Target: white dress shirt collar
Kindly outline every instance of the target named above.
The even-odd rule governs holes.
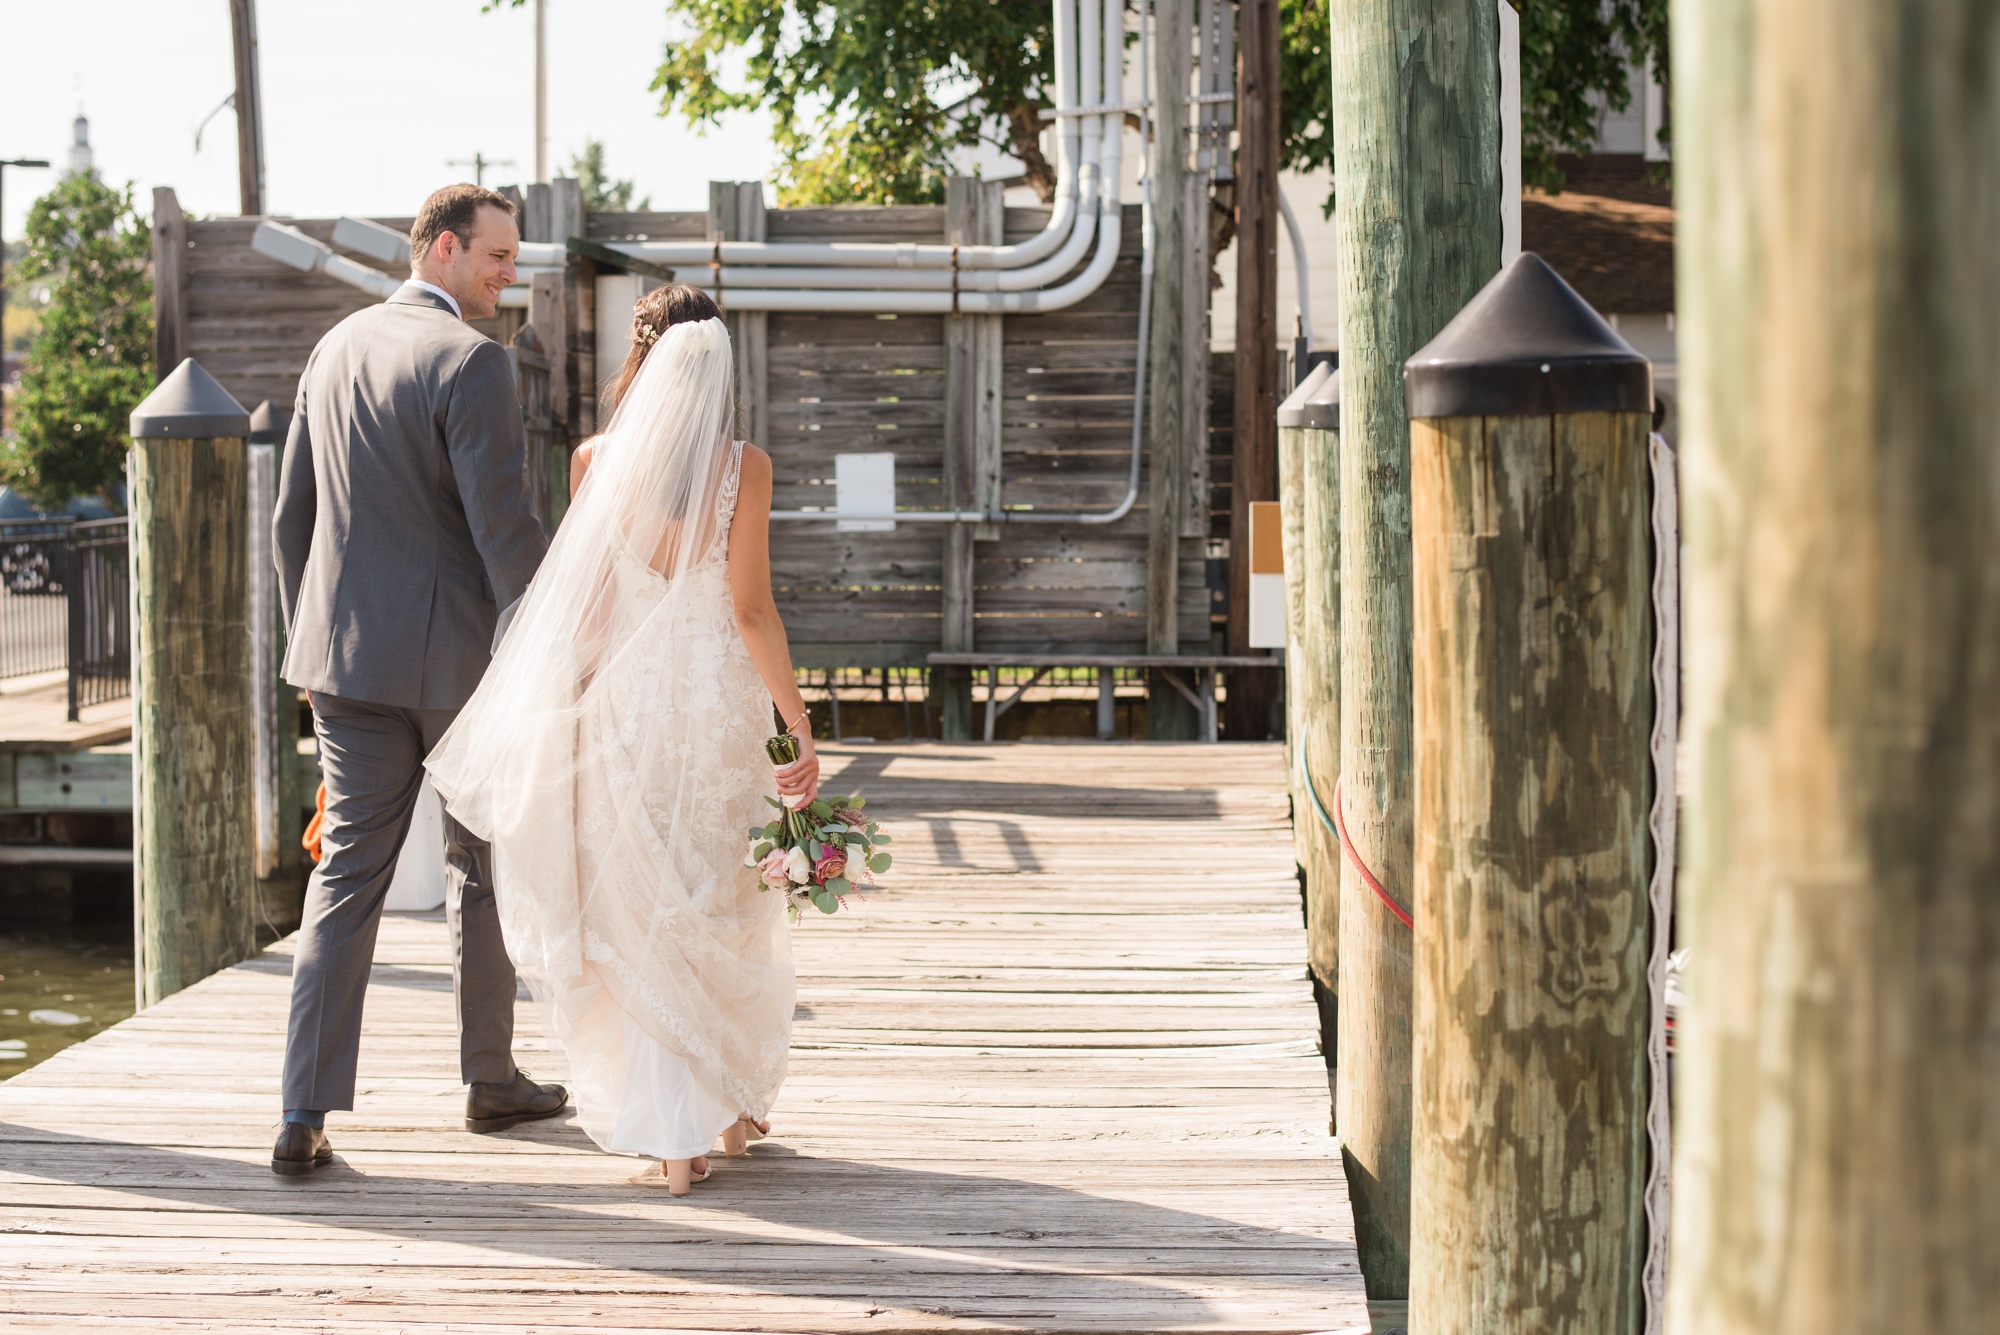
[[[442,298],[450,307],[453,314],[463,321],[463,312],[459,304],[451,294],[439,286],[417,278],[413,277],[406,281],[411,285],[421,288]]]

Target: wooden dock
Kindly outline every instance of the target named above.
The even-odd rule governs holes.
[[[920,745],[827,747],[832,789],[865,791],[897,840],[893,884],[848,916],[810,919],[796,930],[801,982],[792,1071],[768,1139],[680,1202],[633,1180],[642,1162],[599,1154],[567,1119],[488,1138],[461,1131],[446,928],[437,914],[390,918],[384,925],[370,992],[357,1111],[329,1119],[339,1162],[308,1180],[268,1173],[290,966],[285,942],[0,1085],[0,1327],[10,1331],[585,1332],[661,1329],[796,1332],[1367,1331],[1368,1321],[1308,982],[1279,751],[1263,745]],[[519,1054],[538,1077],[562,1076],[531,1004],[521,1004]]]

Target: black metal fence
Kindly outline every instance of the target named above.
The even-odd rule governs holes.
[[[68,619],[69,719],[76,722],[83,707],[129,696],[131,673],[131,617],[129,571],[129,520],[122,518],[78,522],[72,526],[69,566]]]
[[[75,722],[82,707],[123,697],[130,691],[130,626],[127,518],[87,521],[65,519],[0,521],[0,680],[62,670],[68,674],[68,717]]]

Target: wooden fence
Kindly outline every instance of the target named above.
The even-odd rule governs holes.
[[[774,313],[766,318],[765,353],[761,413],[775,465],[778,509],[832,507],[835,455],[888,450],[897,454],[898,506],[928,509],[944,505],[947,390],[945,316]],[[1095,295],[1063,312],[1004,317],[1000,380],[1001,504],[1008,509],[1105,510],[1122,499],[1129,467],[1139,294],[1140,210],[1127,207],[1120,261]],[[323,275],[301,273],[251,251],[255,220],[182,221],[168,190],[156,197],[162,363],[192,354],[242,402],[290,404],[310,350],[333,324],[373,300]],[[906,522],[890,533],[837,534],[831,520],[774,524],[772,562],[777,595],[801,666],[906,666],[941,646],[948,525]],[[1009,652],[1138,652],[1146,635],[1147,486],[1143,471],[1138,505],[1116,525],[1004,524],[973,545],[973,648]],[[595,266],[573,258],[564,286],[568,309],[555,318],[528,312],[540,341],[525,363],[545,354],[560,378],[548,410],[563,422],[562,448],[576,444],[596,422],[594,392],[616,371],[615,355],[595,356]],[[767,240],[936,241],[946,238],[943,207],[849,207],[771,210],[759,220]],[[1191,472],[1210,478],[1182,527],[1178,612],[1180,644],[1198,653],[1211,643],[1205,537],[1216,505],[1227,512],[1226,458],[1211,462],[1207,423],[1189,432]],[[712,213],[588,214],[583,233],[593,241],[706,238],[717,233]],[[1004,211],[1004,238],[1017,241],[1042,229],[1047,210],[1012,208]],[[519,336],[524,313],[506,311],[476,326],[505,344]],[[1227,375],[1218,375],[1210,421],[1228,427]],[[331,220],[292,224],[332,245]],[[406,231],[408,219],[379,220]]]

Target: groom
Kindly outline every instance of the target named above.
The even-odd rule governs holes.
[[[331,1160],[323,1115],[353,1107],[359,1030],[380,913],[418,796],[424,758],[474,691],[487,664],[498,611],[521,597],[546,548],[527,505],[521,418],[505,352],[464,322],[493,315],[501,291],[514,281],[519,239],[509,199],[465,183],[438,190],[425,201],[411,230],[412,278],[384,303],[348,317],[319,341],[302,376],[279,484],[274,533],[289,641],[282,675],[311,695],[326,795],[321,860],[310,878],[296,952],[283,1083],[283,1119],[270,1162],[274,1172],[299,1176]],[[562,1086],[537,1084],[516,1067],[511,1053],[516,976],[503,944],[486,844],[446,816],[448,899],[467,1128],[488,1132],[561,1112],[568,1097]]]

